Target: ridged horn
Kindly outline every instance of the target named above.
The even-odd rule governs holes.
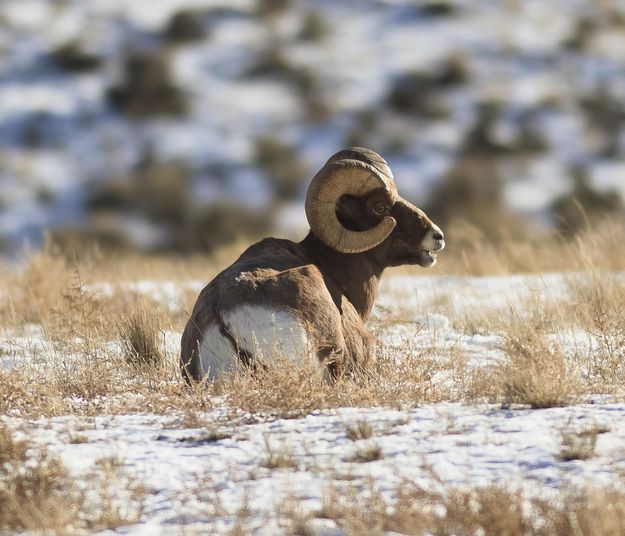
[[[396,220],[388,215],[374,227],[365,231],[352,231],[342,226],[336,215],[337,202],[342,195],[363,196],[376,189],[381,188],[387,193],[392,203],[396,199],[397,193],[392,174],[385,160],[373,151],[362,148],[349,148],[336,153],[314,177],[308,189],[305,208],[308,221],[314,234],[327,245],[342,253],[357,253],[368,250],[378,245],[386,239],[396,226]]]

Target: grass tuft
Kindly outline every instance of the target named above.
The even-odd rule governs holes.
[[[365,420],[360,420],[354,423],[346,425],[346,435],[349,440],[355,441],[365,439],[370,439],[373,435],[373,429],[369,422]]]
[[[372,442],[367,442],[367,443],[359,445],[357,449],[355,454],[348,460],[350,461],[360,463],[366,463],[383,459],[384,457],[383,451],[379,444]]]
[[[297,461],[291,449],[288,445],[283,445],[276,447],[270,443],[269,435],[265,435],[264,440],[267,456],[263,464],[267,469],[297,469],[298,465]]]
[[[560,431],[562,447],[558,457],[562,461],[585,460],[592,458],[595,454],[595,451],[598,435],[604,433],[609,432],[608,428],[595,425],[579,430],[568,428],[564,428]]]
[[[163,364],[165,358],[162,346],[161,333],[158,316],[145,306],[131,312],[129,316],[121,321],[119,327],[119,337],[127,362],[138,368],[155,367]]]

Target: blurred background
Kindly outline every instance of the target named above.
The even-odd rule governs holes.
[[[302,203],[309,180],[330,155],[343,146],[362,145],[378,151],[390,162],[402,195],[427,210],[447,231],[449,243],[487,236],[491,241],[555,232],[571,236],[604,219],[623,220],[625,192],[625,1],[616,0],[85,0],[1,0],[0,5],[0,253],[6,257],[16,256],[27,245],[37,247],[46,233],[66,250],[78,251],[95,240],[104,250],[167,253],[210,252],[231,242],[271,234],[301,239],[307,229]]]

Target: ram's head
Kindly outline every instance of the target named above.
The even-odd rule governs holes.
[[[375,152],[364,148],[349,148],[341,151],[332,156],[312,180],[306,199],[306,214],[313,233],[327,245],[342,253],[357,253],[383,247],[388,265],[413,264],[428,267],[436,263],[436,252],[446,247],[441,229],[430,220],[424,212],[404,199],[398,194],[392,173],[386,161]]]

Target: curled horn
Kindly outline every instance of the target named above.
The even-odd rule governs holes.
[[[396,199],[397,193],[392,174],[386,162],[375,152],[361,148],[351,148],[336,153],[314,177],[308,189],[305,208],[308,221],[314,234],[327,245],[342,253],[357,253],[371,249],[385,240],[397,225],[394,218],[387,216],[373,228],[363,231],[351,231],[342,226],[337,217],[336,210],[338,200],[344,195],[363,196],[376,189],[383,188],[392,203]]]

